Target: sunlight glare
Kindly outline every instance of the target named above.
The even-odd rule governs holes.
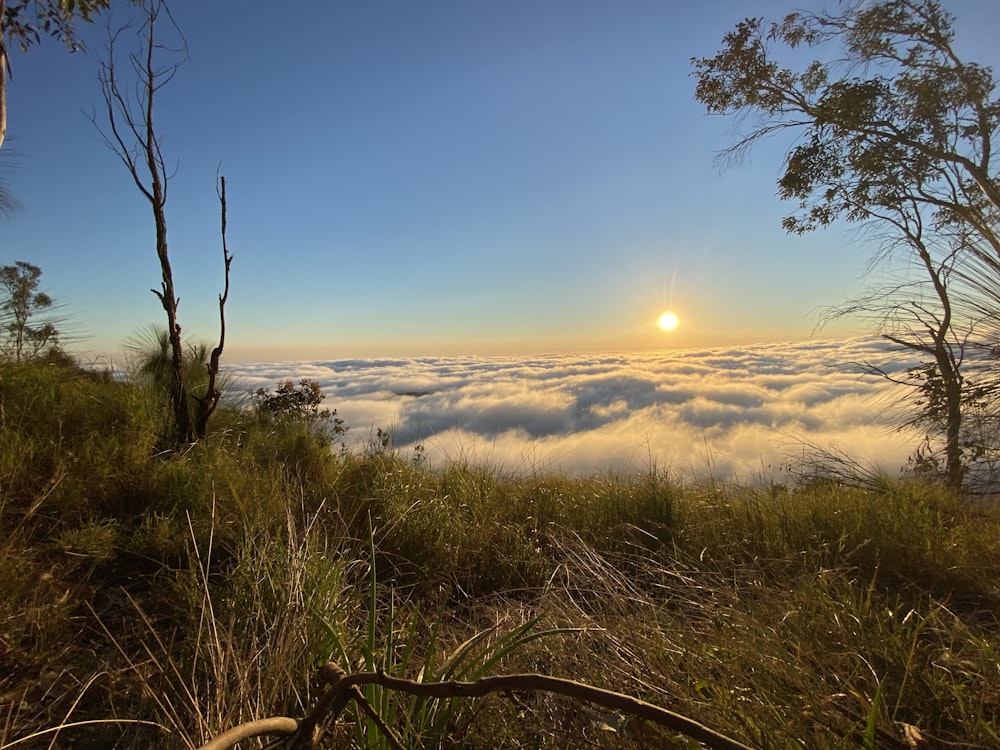
[[[678,325],[679,321],[677,316],[672,312],[664,312],[658,319],[658,326],[665,331],[673,331]]]

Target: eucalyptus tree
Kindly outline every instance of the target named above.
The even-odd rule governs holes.
[[[792,13],[774,24],[753,17],[736,24],[715,56],[693,59],[696,98],[712,113],[735,115],[746,129],[724,153],[731,160],[740,160],[759,140],[788,131],[795,136],[777,182],[779,198],[795,202],[797,208],[782,220],[785,231],[801,234],[842,221],[860,223],[877,236],[873,260],[903,260],[894,267],[904,275],[891,287],[835,310],[834,314],[862,312],[874,317],[879,332],[899,347],[928,358],[902,379],[916,391],[917,421],[930,422],[945,436],[945,477],[952,486],[961,486],[963,475],[962,416],[971,395],[983,393],[964,376],[969,353],[983,351],[988,343],[977,336],[983,315],[967,315],[973,306],[955,304],[955,296],[968,294],[972,268],[999,268],[1000,182],[993,142],[1000,120],[1000,101],[995,96],[996,80],[991,68],[961,59],[955,43],[954,18],[934,0],[877,0],[844,4],[840,12]],[[781,61],[783,53],[794,59],[821,54],[823,58],[794,67]],[[876,363],[867,369],[889,377],[889,370]]]
[[[73,51],[82,48],[74,29],[74,21],[78,18],[89,22],[95,13],[108,6],[108,0],[0,0],[0,149],[5,141],[7,126],[7,81],[12,74],[7,43],[16,43],[24,52],[33,44],[38,43],[44,34],[58,38]],[[0,215],[12,213],[18,205],[0,171]]]
[[[108,7],[110,0],[0,0],[0,148],[4,142],[7,124],[6,85],[11,70],[7,41],[18,44],[24,52],[32,45],[40,42],[42,36],[50,36],[60,39],[72,52],[82,48],[75,31],[74,22],[79,19],[89,23],[95,14]]]

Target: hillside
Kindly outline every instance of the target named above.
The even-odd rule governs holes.
[[[533,673],[569,678],[658,704],[756,748],[993,747],[1000,745],[1000,511],[991,500],[964,498],[914,479],[848,484],[823,477],[797,487],[681,482],[660,470],[573,478],[556,474],[512,476],[496,466],[430,462],[373,439],[362,453],[344,453],[306,420],[233,409],[217,412],[209,438],[181,453],[165,452],[163,401],[151,386],[122,383],[63,364],[3,365],[0,479],[0,748],[193,748],[242,721],[276,715],[303,717],[323,690],[316,671],[321,664],[415,678]],[[408,747],[695,747],[699,745],[652,723],[546,693],[510,692],[451,702],[413,699],[369,685],[368,700]],[[351,704],[321,747],[389,747],[374,723]]]

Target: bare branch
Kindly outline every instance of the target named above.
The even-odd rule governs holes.
[[[376,720],[393,748],[401,747],[399,740],[379,716],[370,710],[358,686],[372,684],[409,694],[442,699],[479,697],[498,692],[521,691],[540,691],[563,695],[575,700],[596,704],[642,718],[701,742],[714,750],[752,750],[750,747],[682,715],[630,696],[572,680],[531,673],[493,676],[473,681],[420,682],[391,676],[382,672],[361,672],[348,675],[335,663],[326,663],[320,670],[320,677],[331,686],[303,721],[282,717],[252,721],[234,728],[201,746],[198,750],[228,750],[241,740],[267,735],[291,738],[288,747],[304,750],[316,747],[316,729],[325,718],[335,719],[351,699],[359,701],[365,711]]]
[[[196,433],[199,438],[204,438],[207,431],[207,422],[217,407],[221,397],[221,392],[216,384],[218,374],[220,367],[220,359],[224,349],[226,329],[225,309],[230,287],[230,269],[234,256],[229,252],[226,237],[227,223],[226,183],[224,176],[218,176],[217,191],[221,207],[221,231],[224,266],[224,291],[218,297],[220,326],[219,344],[212,350],[207,368],[209,378],[206,393],[199,401],[199,412],[196,425]]]
[[[154,120],[156,93],[174,77],[186,59],[186,42],[175,49],[158,42],[157,30],[162,13],[173,23],[164,0],[143,0],[141,4],[142,22],[135,28],[140,51],[129,53],[126,58],[135,80],[133,99],[119,81],[117,52],[122,35],[135,27],[128,24],[108,33],[106,58],[101,65],[99,76],[110,135],[91,118],[107,145],[125,165],[136,187],[150,204],[155,224],[156,251],[161,271],[160,289],[151,289],[167,316],[167,330],[170,340],[172,368],[171,398],[173,406],[177,446],[193,442],[195,438],[183,368],[185,354],[177,314],[180,299],[176,294],[168,249],[165,207],[170,178]],[[157,57],[164,52],[179,58],[160,66]]]

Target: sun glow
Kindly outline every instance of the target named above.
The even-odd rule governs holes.
[[[672,312],[664,312],[658,319],[657,323],[660,328],[665,331],[671,331],[677,328],[679,321],[677,315]]]

